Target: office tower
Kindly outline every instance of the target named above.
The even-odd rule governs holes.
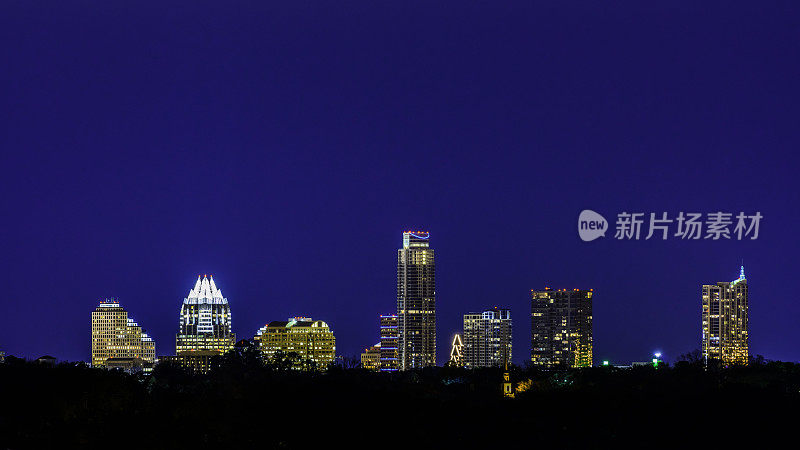
[[[132,365],[139,365],[144,371],[149,371],[155,361],[155,343],[133,319],[128,316],[128,312],[114,299],[102,300],[91,314],[91,339],[92,367],[98,367],[117,366],[130,358]],[[113,364],[107,364],[111,358]]]
[[[397,297],[400,370],[406,370],[436,365],[436,328],[435,271],[434,250],[429,247],[429,232],[408,231],[403,233],[403,248],[398,250],[397,267]]]
[[[377,344],[366,349],[361,355],[361,365],[363,369],[374,371],[380,371],[381,348],[381,344],[377,342]]]
[[[183,301],[180,313],[180,323],[179,332],[176,337],[176,352],[179,356],[182,352],[193,351],[207,351],[224,353],[231,349],[236,341],[231,324],[231,311],[227,299],[222,296],[221,290],[216,287],[213,277],[199,277],[194,287]]]
[[[506,361],[510,361],[512,356],[512,323],[509,309],[501,309],[495,308],[481,312],[471,313],[463,315],[463,338],[464,368],[491,367],[500,367],[505,365]]]
[[[282,321],[272,321],[264,327],[258,340],[265,359],[274,363],[276,354],[282,358],[288,358],[292,360],[293,368],[308,370],[313,369],[325,370],[334,361],[336,348],[334,335],[326,322],[303,317],[297,317]]]
[[[555,290],[546,287],[544,291],[532,290],[531,317],[532,332],[531,359],[533,365],[546,368],[585,367],[592,367],[592,290],[567,289]]]
[[[719,282],[714,285],[702,285],[702,349],[705,363],[714,360],[726,365],[747,364],[749,359],[748,308],[748,287],[743,265],[740,270],[739,278],[730,282]]]
[[[385,372],[393,372],[399,370],[399,361],[398,342],[399,338],[398,319],[398,315],[380,315],[380,345],[381,349],[380,362],[380,371]]]
[[[463,344],[460,334],[455,334],[451,347],[450,358],[448,362],[449,366],[460,367],[464,367]]]

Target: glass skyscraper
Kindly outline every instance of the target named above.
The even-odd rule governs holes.
[[[198,276],[198,280],[183,302],[180,313],[179,324],[179,332],[176,337],[176,351],[179,355],[184,352],[197,351],[210,351],[224,353],[233,348],[235,341],[235,335],[232,331],[231,312],[227,299],[222,296],[221,290],[216,287],[213,277],[202,277]]]
[[[743,265],[740,269],[739,278],[730,282],[719,282],[713,285],[702,285],[702,349],[705,363],[715,359],[725,365],[740,364],[747,364],[749,360],[748,309],[748,287]]]
[[[512,353],[512,326],[510,310],[495,308],[481,312],[464,314],[463,327],[463,363],[465,368],[492,367],[500,367],[511,361]]]
[[[436,365],[436,307],[434,250],[429,247],[429,232],[408,231],[403,233],[403,247],[397,252],[397,297],[399,370],[405,370]]]
[[[532,291],[531,316],[532,335],[531,340],[531,360],[533,365],[547,368],[592,367],[592,290],[568,289],[553,290],[546,287],[544,291]]]

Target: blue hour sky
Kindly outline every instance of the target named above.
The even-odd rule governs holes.
[[[800,6],[793,2],[411,2],[321,1],[30,2],[15,0],[0,5],[0,150],[2,307],[0,349],[21,356],[89,360],[90,313],[99,299],[116,296],[157,341],[157,354],[173,354],[180,305],[199,274],[211,274],[231,304],[235,333],[246,338],[267,322],[300,315],[326,320],[335,332],[339,354],[354,355],[378,340],[378,315],[396,308],[396,253],[405,229],[429,230],[436,254],[439,363],[443,363],[464,313],[492,306],[510,307],[514,321],[514,362],[524,363],[530,352],[530,289],[594,288],[594,359],[645,360],[657,349],[670,361],[700,345],[700,285],[736,279],[743,259],[750,287],[751,351],[775,359],[800,361],[797,297],[800,141]],[[576,219],[583,209],[596,210],[613,224],[619,212],[763,214],[758,240],[740,240],[614,240],[613,231],[593,243],[579,240]]]

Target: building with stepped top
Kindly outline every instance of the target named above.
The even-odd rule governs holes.
[[[140,368],[146,372],[150,370],[155,361],[155,343],[133,319],[128,316],[128,312],[122,307],[118,301],[113,298],[101,301],[91,315],[91,362],[93,367],[117,367],[113,364],[108,364],[108,360],[115,361],[122,359],[136,361]]]
[[[203,276],[198,276],[197,282],[183,301],[180,313],[179,331],[176,338],[176,352],[179,357],[186,352],[194,352],[199,351],[224,353],[233,348],[236,341],[235,335],[232,331],[231,311],[227,299],[223,297],[221,290],[216,287],[213,277]]]
[[[366,349],[360,354],[361,368],[372,371],[379,371],[380,369],[381,343],[378,343]]]

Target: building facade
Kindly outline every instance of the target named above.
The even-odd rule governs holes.
[[[480,312],[465,314],[463,318],[463,363],[465,368],[494,367],[503,366],[512,359],[512,324],[510,310],[496,308]]]
[[[284,321],[275,321],[271,322],[261,329],[257,340],[267,361],[274,361],[277,354],[293,359],[294,368],[307,370],[312,369],[325,370],[334,361],[336,354],[335,338],[333,333],[326,322],[303,317],[297,317]]]
[[[176,337],[176,352],[179,356],[182,352],[193,351],[210,351],[222,354],[232,349],[236,341],[235,335],[232,331],[232,320],[230,307],[228,301],[217,287],[212,277],[199,277],[194,287],[183,301],[179,319],[179,331]]]
[[[218,350],[194,350],[181,352],[176,355],[159,356],[159,364],[166,363],[175,364],[185,369],[187,372],[195,374],[203,374],[207,373],[215,367],[221,354]]]
[[[398,345],[399,338],[398,315],[380,315],[380,345],[381,349],[380,362],[380,371],[385,372],[393,372],[399,370],[399,356]]]
[[[381,344],[377,342],[377,344],[366,349],[361,354],[360,359],[362,368],[367,370],[376,371],[380,371],[381,349]]]
[[[147,334],[133,319],[128,316],[128,312],[115,299],[109,299],[100,302],[91,315],[91,361],[93,367],[106,367],[107,360],[114,358],[128,358],[141,360],[147,368],[151,368],[155,361],[155,342]]]
[[[702,285],[702,349],[704,360],[706,364],[713,360],[726,365],[748,365],[749,357],[748,309],[748,287],[743,265],[740,269],[739,279],[729,282],[719,282],[713,285]]]
[[[139,358],[123,358],[113,357],[115,358],[110,358],[105,361],[104,366],[106,369],[120,370],[130,374],[145,373],[151,372],[154,365]]]
[[[555,290],[547,288],[542,291],[532,290],[531,317],[532,334],[531,341],[531,361],[533,365],[545,368],[568,368],[591,367],[593,358],[592,347],[592,304],[593,290],[567,289]]]
[[[399,370],[406,370],[436,365],[436,306],[434,250],[429,246],[429,232],[403,232],[403,247],[397,252],[397,299],[399,363]]]

